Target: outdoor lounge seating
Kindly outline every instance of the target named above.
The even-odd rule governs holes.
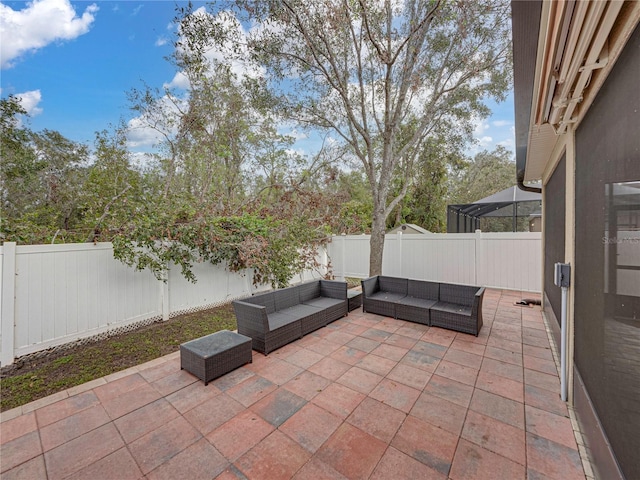
[[[364,311],[432,326],[436,326],[471,334],[477,335],[482,327],[482,301],[485,289],[481,287],[440,283],[409,279],[384,276],[377,276],[362,280],[363,300],[363,307]]]
[[[317,280],[298,285],[272,291],[232,302],[237,320],[238,332],[252,338],[253,349],[266,354],[348,314],[347,291],[347,283],[328,280]]]

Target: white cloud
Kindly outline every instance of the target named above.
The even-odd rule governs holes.
[[[158,144],[162,139],[162,135],[156,130],[148,126],[148,124],[140,117],[135,117],[128,122],[127,141],[129,147],[134,149],[139,148],[152,147]]]
[[[37,106],[41,102],[42,96],[40,90],[34,90],[21,93],[15,94],[15,98],[19,98],[21,106],[26,110],[27,114],[33,117],[38,115],[42,113],[43,109]]]
[[[14,10],[10,7],[0,3],[0,35],[2,39],[0,47],[0,63],[3,68],[8,68],[13,66],[15,60],[25,53],[37,50],[55,41],[71,40],[88,32],[95,19],[95,14],[99,9],[96,4],[92,4],[87,7],[81,17],[77,16],[76,12],[69,0],[35,0],[22,10]]]
[[[127,136],[127,141],[129,148],[143,150],[158,146],[165,138],[162,134],[172,137],[177,131],[177,126],[179,122],[179,109],[185,107],[185,100],[174,97],[164,96],[158,102],[149,112],[129,120],[127,124],[128,129]]]
[[[188,78],[184,72],[177,72],[171,82],[163,84],[163,88],[176,88],[186,90],[190,89],[190,83]]]
[[[509,126],[513,124],[513,122],[512,121],[502,120],[497,120],[492,122],[492,125],[496,127],[500,127]]]
[[[479,139],[483,137],[485,132],[490,128],[490,126],[484,119],[480,119],[476,121],[476,126],[474,130],[473,135],[475,138]]]
[[[479,145],[484,148],[489,147],[493,142],[493,138],[490,136],[484,136],[482,137],[477,139]]]
[[[168,39],[166,37],[162,36],[160,38],[159,36],[155,43],[155,46],[162,46],[167,44],[168,43]]]

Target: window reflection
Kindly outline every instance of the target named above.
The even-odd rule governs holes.
[[[610,298],[608,312],[611,316],[636,319],[640,317],[637,310],[638,304],[637,299],[640,295],[640,181],[616,183],[605,185],[606,202],[605,229],[603,240],[605,251],[605,293],[619,297],[634,297],[637,300]]]

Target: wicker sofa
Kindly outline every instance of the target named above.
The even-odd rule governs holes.
[[[347,291],[347,283],[328,280],[316,280],[235,301],[232,302],[237,320],[238,333],[252,338],[252,349],[266,354],[295,340],[348,314]]]
[[[363,302],[363,311],[424,324],[431,326],[436,326],[471,334],[478,335],[483,324],[482,315],[482,302],[485,289],[481,287],[432,282],[402,278],[383,276],[377,276],[362,280]]]

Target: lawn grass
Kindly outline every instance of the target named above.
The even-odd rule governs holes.
[[[75,346],[52,352],[40,358],[19,362],[14,366],[10,366],[2,369],[0,384],[0,411],[11,409],[52,394],[177,351],[181,343],[224,329],[236,330],[236,320],[230,303],[219,307],[174,317],[166,322],[158,322],[127,333],[122,334],[82,346]]]

